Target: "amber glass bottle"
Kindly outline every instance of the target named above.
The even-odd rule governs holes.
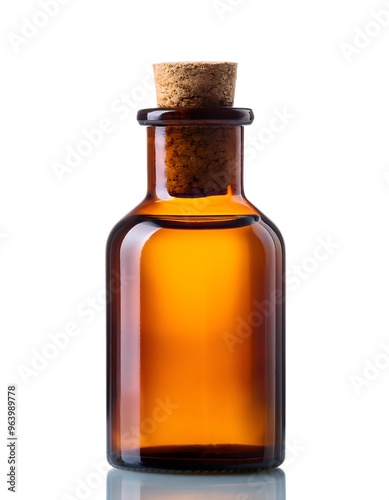
[[[115,226],[109,238],[107,249],[108,311],[108,460],[115,467],[173,470],[232,470],[276,467],[282,463],[284,454],[284,254],[282,238],[277,228],[245,198],[242,186],[243,146],[243,126],[252,122],[252,110],[231,108],[141,110],[138,114],[139,123],[148,126],[148,192],[144,201]],[[170,170],[174,159],[180,170],[180,155],[197,166],[197,171],[180,180]],[[215,162],[219,169],[216,176],[209,170],[204,158],[219,158],[227,152],[229,161]]]

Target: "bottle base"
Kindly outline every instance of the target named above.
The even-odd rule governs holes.
[[[152,472],[177,473],[184,472],[224,473],[243,472],[250,470],[272,469],[281,465],[284,458],[280,447],[263,447],[244,445],[192,445],[190,446],[172,446],[150,447],[126,453],[116,454],[110,454],[107,459],[113,467],[121,469]]]

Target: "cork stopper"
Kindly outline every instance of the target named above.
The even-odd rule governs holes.
[[[157,100],[158,107],[167,108],[190,107],[229,107],[233,106],[237,68],[237,63],[229,62],[178,62],[176,63],[161,63],[153,65],[156,86]]]
[[[199,197],[225,195],[229,188],[233,189],[237,181],[238,150],[239,132],[232,126],[185,125],[164,126],[164,135],[166,178],[166,187],[170,196],[191,198]],[[232,107],[234,98],[237,64],[229,62],[182,62],[154,64],[154,70],[158,107],[166,108],[199,107],[197,108]]]

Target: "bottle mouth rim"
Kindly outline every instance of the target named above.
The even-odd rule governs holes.
[[[169,125],[231,125],[235,126],[248,125],[252,123],[254,119],[254,112],[249,108],[217,107],[183,107],[181,108],[149,108],[139,110],[137,114],[137,120],[140,125],[158,126]]]

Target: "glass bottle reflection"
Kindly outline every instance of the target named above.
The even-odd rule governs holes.
[[[218,474],[204,475],[189,474],[185,475],[158,474],[140,473],[129,471],[111,470],[107,477],[107,500],[236,500],[285,500],[286,496],[285,481],[285,473],[280,469],[269,471],[263,471],[255,473],[223,475]]]

